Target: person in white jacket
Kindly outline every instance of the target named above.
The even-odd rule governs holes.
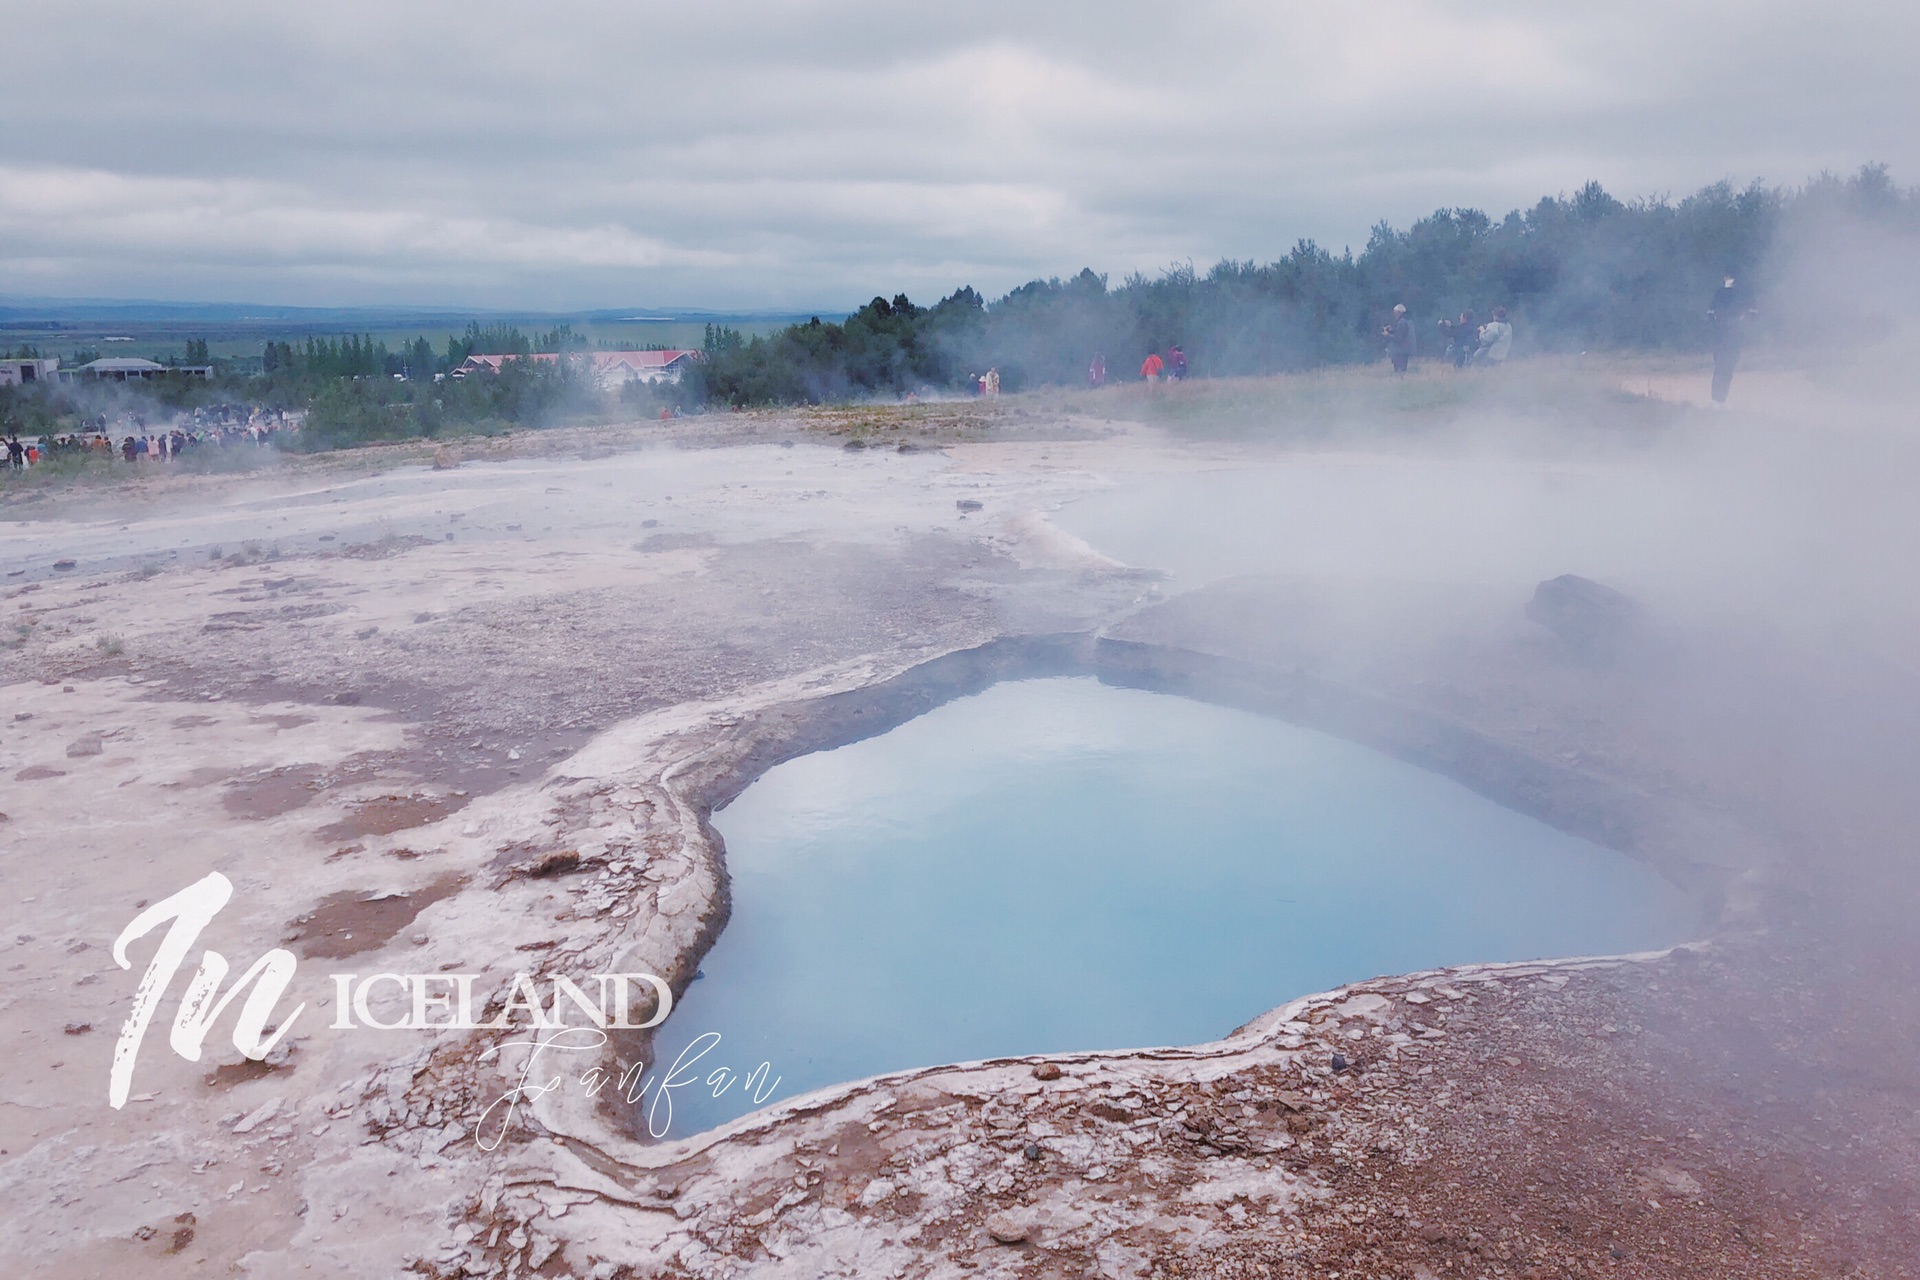
[[[1493,311],[1491,320],[1478,330],[1479,346],[1473,357],[1473,364],[1484,366],[1498,366],[1504,363],[1510,352],[1513,340],[1513,329],[1507,318],[1507,308],[1497,306]]]

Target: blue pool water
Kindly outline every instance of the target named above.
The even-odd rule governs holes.
[[[1492,803],[1451,781],[1343,740],[1256,715],[1075,678],[1001,683],[871,739],[778,765],[715,817],[733,879],[733,916],[657,1040],[656,1081],[706,1032],[721,1038],[674,1081],[771,1064],[754,1085],[761,1103],[889,1070],[1013,1054],[1211,1041],[1289,998],[1365,977],[1450,964],[1646,949],[1683,940],[1698,920],[1681,892],[1630,860]],[[671,1134],[695,1133],[757,1107],[742,1083],[715,1100],[697,1083],[671,1089]]]

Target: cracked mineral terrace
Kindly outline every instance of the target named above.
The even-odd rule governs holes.
[[[1580,631],[1585,588],[1525,611],[1544,572],[1393,576],[1291,540],[1266,572],[1168,575],[1073,534],[1075,501],[1175,478],[1261,470],[1307,493],[1420,462],[1419,444],[1318,451],[1203,441],[1016,407],[932,417],[864,412],[851,450],[831,416],[749,416],[477,442],[451,470],[406,447],[301,462],[244,478],[177,477],[8,505],[0,824],[9,912],[0,948],[10,1083],[0,1101],[0,1257],[34,1276],[1251,1276],[1748,1277],[1917,1274],[1916,991],[1906,881],[1887,867],[1915,830],[1899,767],[1920,706],[1912,671],[1839,644],[1808,652],[1727,616],[1664,613],[1659,590],[1627,637]],[[727,915],[727,873],[707,815],[779,759],[863,737],[1000,678],[1072,672],[1274,714],[1369,744],[1653,866],[1698,897],[1713,924],[1701,942],[1660,954],[1487,966],[1356,981],[1329,994],[1274,991],[1274,1011],[1206,1046],[976,1063],[900,1073],[788,1100],[706,1135],[656,1144],[608,1091],[562,1088],[523,1098],[499,1142],[481,1143],[481,1116],[523,1078],[529,1050],[502,1032],[328,1030],[329,1009],[310,1007],[262,1062],[229,1048],[223,1020],[196,1062],[147,1037],[124,1110],[107,1107],[108,1062],[153,940],[117,967],[111,945],[136,912],[217,869],[235,896],[200,940],[242,968],[274,945],[302,959],[286,1004],[326,1005],[328,972],[471,973],[490,991],[513,975],[653,971],[683,990]],[[1615,457],[1558,456],[1520,469],[1555,495],[1614,472]],[[645,1064],[645,1033],[618,1032],[602,1069]],[[1632,464],[1655,476],[1674,462],[1655,449]]]

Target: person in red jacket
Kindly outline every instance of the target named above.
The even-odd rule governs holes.
[[[1158,352],[1151,352],[1142,364],[1140,371],[1142,378],[1149,384],[1157,383],[1164,369],[1164,362]]]

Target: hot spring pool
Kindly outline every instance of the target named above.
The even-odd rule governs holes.
[[[715,817],[733,880],[733,916],[657,1039],[656,1077],[699,1044],[711,1046],[674,1080],[771,1064],[757,1091],[762,1103],[893,1069],[1016,1054],[1183,1044],[1213,1040],[1289,998],[1370,976],[1460,963],[1641,950],[1683,940],[1698,923],[1696,907],[1675,888],[1631,860],[1492,803],[1452,781],[1343,740],[1260,716],[1076,677],[1009,682],[947,704],[881,736],[777,765]],[[697,1083],[671,1090],[673,1135],[706,1129],[759,1106],[739,1083],[716,1101]]]

